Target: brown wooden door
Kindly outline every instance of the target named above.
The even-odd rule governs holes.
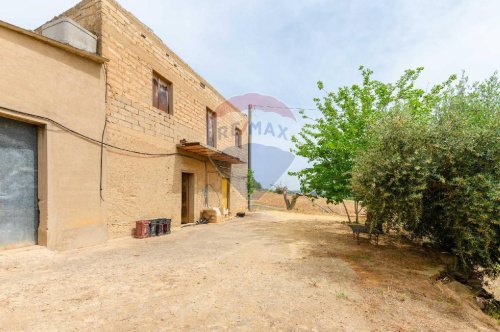
[[[182,192],[181,197],[182,201],[181,210],[181,223],[189,223],[190,214],[191,206],[190,198],[191,194],[191,174],[187,173],[182,173]]]

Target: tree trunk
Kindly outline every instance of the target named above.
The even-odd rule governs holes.
[[[368,210],[367,209],[366,218],[367,216],[365,223],[365,225],[367,225],[371,227],[372,227],[372,213]],[[382,229],[377,229],[380,230]]]
[[[286,207],[287,210],[292,210],[294,207],[300,194],[294,194],[291,201],[288,198],[288,192],[286,186],[283,190],[283,194]]]
[[[292,198],[292,200],[290,204],[289,205],[289,210],[292,210],[294,207],[296,203],[298,198],[301,195],[297,194],[294,194]]]
[[[350,217],[349,212],[345,204],[345,202],[346,201],[342,200],[343,205],[348,218],[350,224],[352,222]]]
[[[358,225],[359,222],[359,203],[356,199],[354,202],[355,206],[355,221]]]
[[[283,195],[285,203],[286,209],[289,210],[290,210],[290,200],[289,202],[287,188],[285,188],[287,187],[283,188]]]

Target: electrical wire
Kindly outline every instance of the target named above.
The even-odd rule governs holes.
[[[206,160],[185,154],[177,152],[171,153],[150,153],[133,150],[121,147],[111,144],[104,142],[104,131],[106,127],[107,121],[106,121],[104,126],[102,135],[101,140],[97,140],[69,128],[57,121],[47,117],[25,112],[20,111],[9,108],[0,105],[0,108],[9,112],[12,113],[24,116],[31,117],[49,122],[66,131],[76,136],[101,146],[101,150],[105,146],[117,150],[139,155],[151,157],[166,157],[178,155],[183,157],[190,158],[202,162],[206,162]],[[102,168],[103,159],[101,155],[101,166]],[[102,179],[101,181],[101,191],[102,189]]]
[[[102,131],[101,140],[97,140],[70,128],[57,121],[52,119],[48,117],[38,115],[26,112],[16,110],[4,106],[0,106],[0,108],[11,113],[34,118],[46,121],[53,124],[67,132],[81,138],[101,146],[101,157],[100,161],[101,165],[101,172],[102,174],[103,154],[103,149],[105,146],[114,149],[134,154],[152,157],[164,157],[178,155],[200,161],[205,162],[205,160],[181,153],[177,152],[171,153],[151,153],[134,150],[129,149],[118,146],[104,142],[104,138],[106,126],[108,121],[106,120]],[[246,179],[246,176],[231,176],[231,178]],[[102,176],[100,182],[101,199],[103,199],[102,194]]]
[[[103,169],[104,147],[104,138],[107,125],[107,114],[106,112],[104,124],[101,137],[100,161],[100,197],[102,203],[104,201],[103,194]],[[108,86],[108,81],[107,64],[105,63],[103,64],[105,79],[105,104],[107,104]]]
[[[0,106],[0,109],[2,109],[15,114],[31,117],[49,122],[66,131],[76,136],[96,144],[101,145],[118,150],[140,155],[148,156],[153,157],[161,157],[168,156],[179,155],[198,160],[203,161],[203,160],[191,156],[176,152],[172,153],[150,153],[133,150],[117,146],[92,138],[74,130],[69,128],[53,119],[47,117],[29,113],[16,110],[2,106]]]
[[[313,111],[317,111],[317,109],[310,108],[292,107],[288,107],[284,106],[280,107],[279,106],[261,105],[254,105],[252,104],[253,107],[271,108],[274,109],[281,109],[298,110],[304,110]]]
[[[103,188],[103,168],[104,148],[104,137],[107,124],[107,119],[105,119],[104,125],[101,138],[100,160],[100,197],[101,201],[104,201],[103,194],[102,196]]]

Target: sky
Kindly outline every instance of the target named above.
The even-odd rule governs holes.
[[[395,81],[405,69],[423,66],[425,70],[419,82],[423,89],[445,80],[450,74],[465,70],[472,80],[482,80],[500,68],[500,0],[494,0],[308,0],[220,0],[216,1],[188,0],[118,0],[122,5],[152,29],[173,50],[227,98],[253,93],[273,97],[289,107],[314,108],[313,98],[321,95],[316,86],[317,80],[322,80],[327,90],[359,82],[358,66],[363,65],[374,70],[374,78],[385,81]],[[37,0],[9,1],[3,0],[0,19],[27,29],[33,29],[78,2],[74,0],[41,1]],[[278,124],[287,128],[287,139],[263,135],[255,139],[284,150],[292,146],[288,137],[300,129],[301,120],[282,119],[278,116],[256,110],[256,118],[263,123],[272,123],[276,132]],[[298,189],[298,181],[287,175],[284,169],[282,177],[275,180],[293,189]],[[296,157],[287,170],[296,170],[307,166],[307,162]]]

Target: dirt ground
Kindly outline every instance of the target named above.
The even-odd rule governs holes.
[[[51,252],[41,246],[0,252],[0,330],[10,331],[27,330],[35,331],[72,330],[134,331],[140,330],[253,331],[283,330],[294,331],[499,331],[498,323],[480,311],[468,290],[459,284],[437,282],[431,277],[441,269],[433,255],[419,248],[394,238],[383,237],[378,247],[365,239],[358,246],[347,227],[339,222],[346,217],[320,215],[316,216],[279,212],[262,211],[227,223],[192,226],[174,230],[170,236],[147,239],[119,239],[102,246],[65,252]]]
[[[304,196],[300,196],[296,202],[293,212],[308,214],[331,214],[332,212],[339,215],[346,216],[346,208],[353,220],[355,216],[354,202],[350,200],[345,200],[345,208],[343,204],[328,204],[324,198],[318,198],[313,200]],[[252,200],[253,206],[257,209],[262,209],[267,210],[272,209],[286,211],[286,207],[283,195],[272,192],[258,191],[252,195]],[[363,209],[360,214],[360,218],[365,218],[365,212]],[[290,194],[290,199],[291,199],[292,194]]]

